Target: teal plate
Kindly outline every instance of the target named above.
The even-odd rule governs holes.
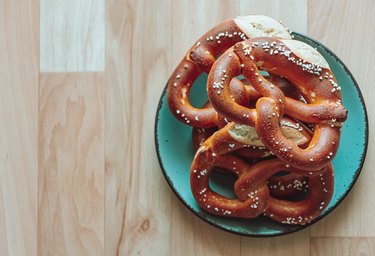
[[[365,104],[359,88],[351,73],[341,60],[331,51],[320,43],[304,35],[294,33],[295,39],[302,41],[316,48],[325,58],[329,64],[342,89],[343,104],[349,111],[348,118],[344,124],[339,149],[333,161],[335,173],[335,185],[333,197],[329,205],[321,215],[311,223],[305,226],[281,224],[262,216],[255,219],[225,218],[210,214],[201,209],[193,197],[190,188],[189,170],[194,156],[191,140],[191,127],[185,125],[176,120],[170,112],[166,100],[166,87],[163,91],[156,114],[155,131],[155,144],[160,166],[167,181],[174,192],[184,205],[196,215],[205,221],[216,227],[236,234],[257,237],[266,237],[283,235],[301,230],[317,222],[335,209],[351,190],[359,175],[365,159],[368,141],[368,122]],[[210,186],[216,191],[229,197],[234,197],[233,191],[229,189],[234,182],[233,178],[224,174],[216,173],[210,180]],[[193,105],[201,105],[207,100],[205,86],[207,75],[203,74],[197,79],[191,91],[191,98]]]

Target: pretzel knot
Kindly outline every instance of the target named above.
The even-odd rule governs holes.
[[[199,108],[193,107],[189,99],[190,90],[195,80],[200,76],[202,72],[209,72],[217,57],[238,42],[254,37],[267,36],[278,38],[290,39],[291,37],[286,28],[275,20],[266,16],[255,15],[251,16],[245,16],[227,20],[205,33],[189,50],[170,77],[168,84],[167,97],[169,107],[176,118],[182,122],[194,127],[201,127],[205,128],[215,126],[217,119],[217,112],[210,106]]]
[[[264,145],[268,148],[280,159],[294,167],[300,169],[316,171],[326,167],[337,152],[340,136],[340,129],[347,116],[347,111],[341,104],[340,88],[324,58],[312,47],[302,42],[294,40],[281,40],[274,38],[260,37],[250,39],[236,44],[225,52],[215,63],[209,73],[207,85],[208,96],[213,106],[218,113],[238,123],[254,127]],[[314,133],[308,148],[302,149],[282,134],[280,127],[280,121],[285,114],[305,122],[314,124]],[[228,85],[231,80],[242,74],[263,97],[258,100],[254,109],[240,105],[231,99]],[[283,92],[260,73],[260,69],[285,78],[291,82],[301,94],[308,103],[305,103],[286,97]]]
[[[212,142],[215,138],[215,134],[207,140],[199,149],[195,157],[191,167],[190,179],[191,189],[194,197],[200,206],[207,211],[216,215],[244,218],[254,218],[262,214],[267,216],[276,221],[288,224],[298,224],[303,225],[310,222],[322,213],[328,204],[333,194],[333,170],[330,164],[318,172],[308,173],[304,170],[294,168],[277,159],[267,160],[263,161],[251,166],[240,158],[231,154],[219,155],[212,150]],[[270,195],[270,191],[267,185],[267,181],[271,176],[281,171],[287,171],[307,176],[309,186],[308,189],[308,194],[303,200],[295,202],[276,198]],[[234,191],[238,199],[230,199],[212,191],[209,185],[209,178],[215,166],[219,167],[235,174],[238,178],[234,186]]]
[[[270,156],[271,152],[262,145],[254,130],[249,127],[238,126],[234,123],[230,123],[219,130],[212,128],[194,128],[192,134],[193,147],[196,151],[212,136],[210,146],[215,155],[218,154],[223,155],[228,153],[232,153],[251,161],[262,159]],[[295,196],[306,189],[308,185],[306,177],[295,173],[290,173],[290,174],[279,176],[272,176],[267,181],[270,192],[271,195],[279,198],[287,198]],[[284,117],[281,122],[283,134],[292,139],[295,144],[303,148],[307,146],[311,139],[310,131],[300,123],[290,118]],[[235,163],[228,162],[226,166],[227,169],[232,170],[236,169]],[[218,171],[229,172],[224,169],[218,169]],[[206,147],[208,142],[203,146]]]

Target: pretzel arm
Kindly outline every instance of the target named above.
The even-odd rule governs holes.
[[[341,122],[345,121],[347,115],[347,111],[341,104],[331,103],[318,103],[308,104],[286,97],[286,114],[292,117],[305,122],[315,124],[315,123],[326,122],[330,123]],[[338,123],[335,124],[338,125]]]
[[[241,74],[241,65],[240,60],[237,55],[232,52],[234,51],[228,50],[225,55],[220,57],[218,61],[216,61],[213,67],[217,72],[210,72],[207,83],[207,90],[208,96],[214,108],[221,114],[227,117],[233,121],[239,123],[245,123],[254,126],[256,117],[256,113],[254,109],[250,109],[239,104],[231,100],[229,86],[230,81],[237,76]]]

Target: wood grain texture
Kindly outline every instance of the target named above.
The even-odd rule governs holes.
[[[39,166],[38,255],[104,255],[104,98],[103,75],[95,73],[78,73],[74,74],[42,74],[40,78],[39,111]]]
[[[270,238],[241,238],[241,256],[251,255],[254,256],[263,256],[267,255],[278,256],[293,256],[308,255],[310,254],[310,250],[309,229],[293,234],[287,235],[282,237]]]
[[[106,111],[106,228],[105,235],[105,255],[150,255],[154,254],[163,255],[168,255],[170,250],[168,241],[171,241],[170,223],[171,209],[171,193],[162,175],[156,156],[154,142],[154,119],[159,97],[168,77],[170,70],[171,28],[171,1],[108,0],[106,6],[106,66],[105,79],[107,100]]]
[[[368,238],[353,237],[349,238],[311,238],[311,251],[310,256],[333,256],[337,255],[344,256],[370,256],[375,255],[375,238]]]
[[[375,107],[375,103],[373,97],[375,94],[375,83],[370,74],[374,73],[374,67],[375,53],[372,42],[375,37],[373,26],[375,19],[373,12],[375,5],[375,1],[346,1],[344,5],[342,1],[337,0],[335,1],[309,1],[309,34],[313,37],[319,40],[335,52],[344,62],[353,74],[359,85],[364,97],[369,113],[369,125],[370,129],[368,149],[366,161],[359,179],[356,184],[353,190],[340,206],[328,217],[313,227],[312,232],[312,236],[375,236],[375,223],[373,220],[373,215],[375,211],[375,199],[373,195],[375,192],[375,177],[372,171],[372,167],[375,163],[374,152],[375,139],[374,132],[371,128],[375,126],[375,119],[372,111]]]
[[[40,0],[40,51],[40,67],[42,72],[67,72],[90,71],[104,71],[104,44],[105,40],[104,7],[104,0],[66,0],[62,1],[56,0]]]
[[[252,14],[261,15],[266,15],[282,21],[289,29],[302,33],[307,33],[307,0],[265,0],[261,1],[253,0],[240,0],[240,9],[239,11],[240,15],[248,15]]]
[[[371,129],[375,124],[374,107],[375,83],[370,74],[374,73],[375,53],[372,49],[375,2],[370,0],[279,0],[224,0],[184,1],[162,0],[61,0],[0,0],[0,255],[251,255],[309,255],[313,256],[338,255],[375,255],[374,188],[375,177],[372,172],[375,137]],[[334,212],[311,228],[298,233],[282,237],[258,239],[237,236],[217,229],[198,218],[185,208],[169,188],[161,172],[155,153],[153,132],[154,118],[160,94],[169,76],[188,49],[200,35],[224,19],[248,14],[265,14],[284,21],[285,25],[298,32],[307,33],[332,49],[350,69],[363,92],[369,113],[370,136],[366,163],[354,190]],[[104,71],[104,73],[81,73],[87,71]]]
[[[38,172],[37,168],[38,140],[38,108],[39,38],[39,2],[35,0],[26,1],[16,0],[12,1],[0,0],[0,100],[1,104],[0,111],[0,255],[36,255],[37,251],[36,241],[37,229],[37,178]]]

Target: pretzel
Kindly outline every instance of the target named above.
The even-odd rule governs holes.
[[[320,215],[329,203],[332,197],[334,184],[333,173],[333,169],[331,164],[329,164],[319,172],[314,172],[313,175],[308,175],[308,180],[309,184],[307,197],[300,201],[296,202],[287,200],[283,200],[272,197],[268,198],[268,204],[264,212],[265,215],[276,221],[287,224],[295,224],[304,225],[310,222]],[[293,173],[304,174],[306,171],[290,167],[286,167],[285,163],[278,159],[274,159],[261,162],[251,167],[250,170],[244,172],[235,183],[235,193],[240,200],[247,200],[247,198],[252,196],[256,198],[257,192],[264,187],[266,187],[265,183],[267,179],[276,172],[287,169]],[[259,196],[259,201],[262,200]]]
[[[232,152],[239,156],[249,159],[261,159],[270,156],[271,152],[263,146],[252,127],[246,127],[242,125],[237,128],[238,124],[231,123],[218,131],[213,128],[193,128],[192,136],[193,146],[196,151],[209,137],[210,137],[214,134],[212,141],[212,147],[215,152],[219,154],[224,154]],[[288,174],[288,175],[270,178],[269,182],[269,186],[271,190],[271,195],[279,197],[292,196],[304,190],[307,184],[305,177],[300,175],[292,174]],[[281,123],[283,133],[294,141],[298,145],[303,148],[306,147],[311,139],[311,135],[307,128],[300,123],[284,116]],[[230,169],[234,167],[229,165]]]
[[[312,47],[302,42],[294,40],[280,40],[273,38],[259,37],[240,42],[226,51],[214,64],[208,76],[207,87],[208,96],[214,108],[222,115],[238,123],[254,127],[261,140],[278,158],[299,169],[318,171],[328,165],[336,153],[340,137],[340,129],[347,116],[347,111],[341,104],[340,88],[324,58]],[[314,124],[314,134],[309,146],[305,149],[300,148],[282,134],[279,123],[284,113],[299,120]],[[229,98],[228,83],[232,78],[242,74],[262,96],[256,103],[256,108],[248,108],[240,105]],[[286,98],[281,90],[262,76],[258,68],[288,79],[299,91],[307,103],[300,102],[290,98]]]
[[[249,102],[256,102],[262,95],[257,91],[244,79],[233,78],[230,83],[231,97],[234,101],[243,106],[249,106]],[[304,101],[303,97],[297,92],[288,80],[282,78],[271,74],[265,77],[266,78],[271,81],[281,89],[285,95],[287,95],[293,99]],[[192,141],[195,152],[203,143],[207,139],[217,130],[215,127],[203,128],[194,127],[192,131]],[[238,149],[236,153],[246,158],[256,158],[261,157],[269,150],[264,150],[264,145],[256,147],[250,143],[245,141],[244,143],[249,148]],[[296,130],[296,132],[306,137],[310,137],[309,132],[303,124],[287,117],[285,117],[280,122],[281,126],[286,128],[283,130],[287,133],[288,128]],[[216,126],[220,129],[232,122],[223,116],[218,114],[216,120]],[[212,105],[208,100],[203,106],[204,109]],[[309,144],[300,144],[301,148],[305,148]],[[243,129],[247,129],[249,134],[251,127],[242,127]],[[234,129],[233,124],[230,129]],[[254,136],[258,136],[255,133]]]
[[[202,72],[208,73],[216,59],[220,55],[236,43],[253,37],[268,36],[278,38],[290,39],[291,37],[286,28],[276,21],[269,17],[257,15],[245,16],[227,20],[205,33],[189,50],[172,74],[168,82],[167,97],[169,107],[176,118],[182,122],[194,127],[200,127],[205,128],[215,126],[217,118],[216,112],[211,106],[203,108],[197,108],[192,106],[189,99],[190,89],[194,82]]]
[[[213,149],[213,144],[214,136],[211,136],[199,149],[195,156],[191,167],[190,178],[190,184],[193,195],[200,207],[209,212],[216,215],[243,218],[254,218],[264,213],[267,216],[277,221],[288,224],[298,224],[303,225],[310,222],[318,216],[325,208],[328,204],[332,196],[333,190],[333,171],[331,166],[327,166],[319,172],[313,172],[307,174],[309,181],[309,187],[307,197],[301,201],[295,202],[273,198],[270,194],[266,181],[273,175],[278,172],[286,170],[295,173],[306,175],[306,171],[294,168],[277,159],[266,160],[251,166],[241,159],[231,154],[219,155]],[[227,170],[238,176],[234,189],[238,199],[229,199],[211,190],[209,186],[209,179],[214,167],[219,167]]]

